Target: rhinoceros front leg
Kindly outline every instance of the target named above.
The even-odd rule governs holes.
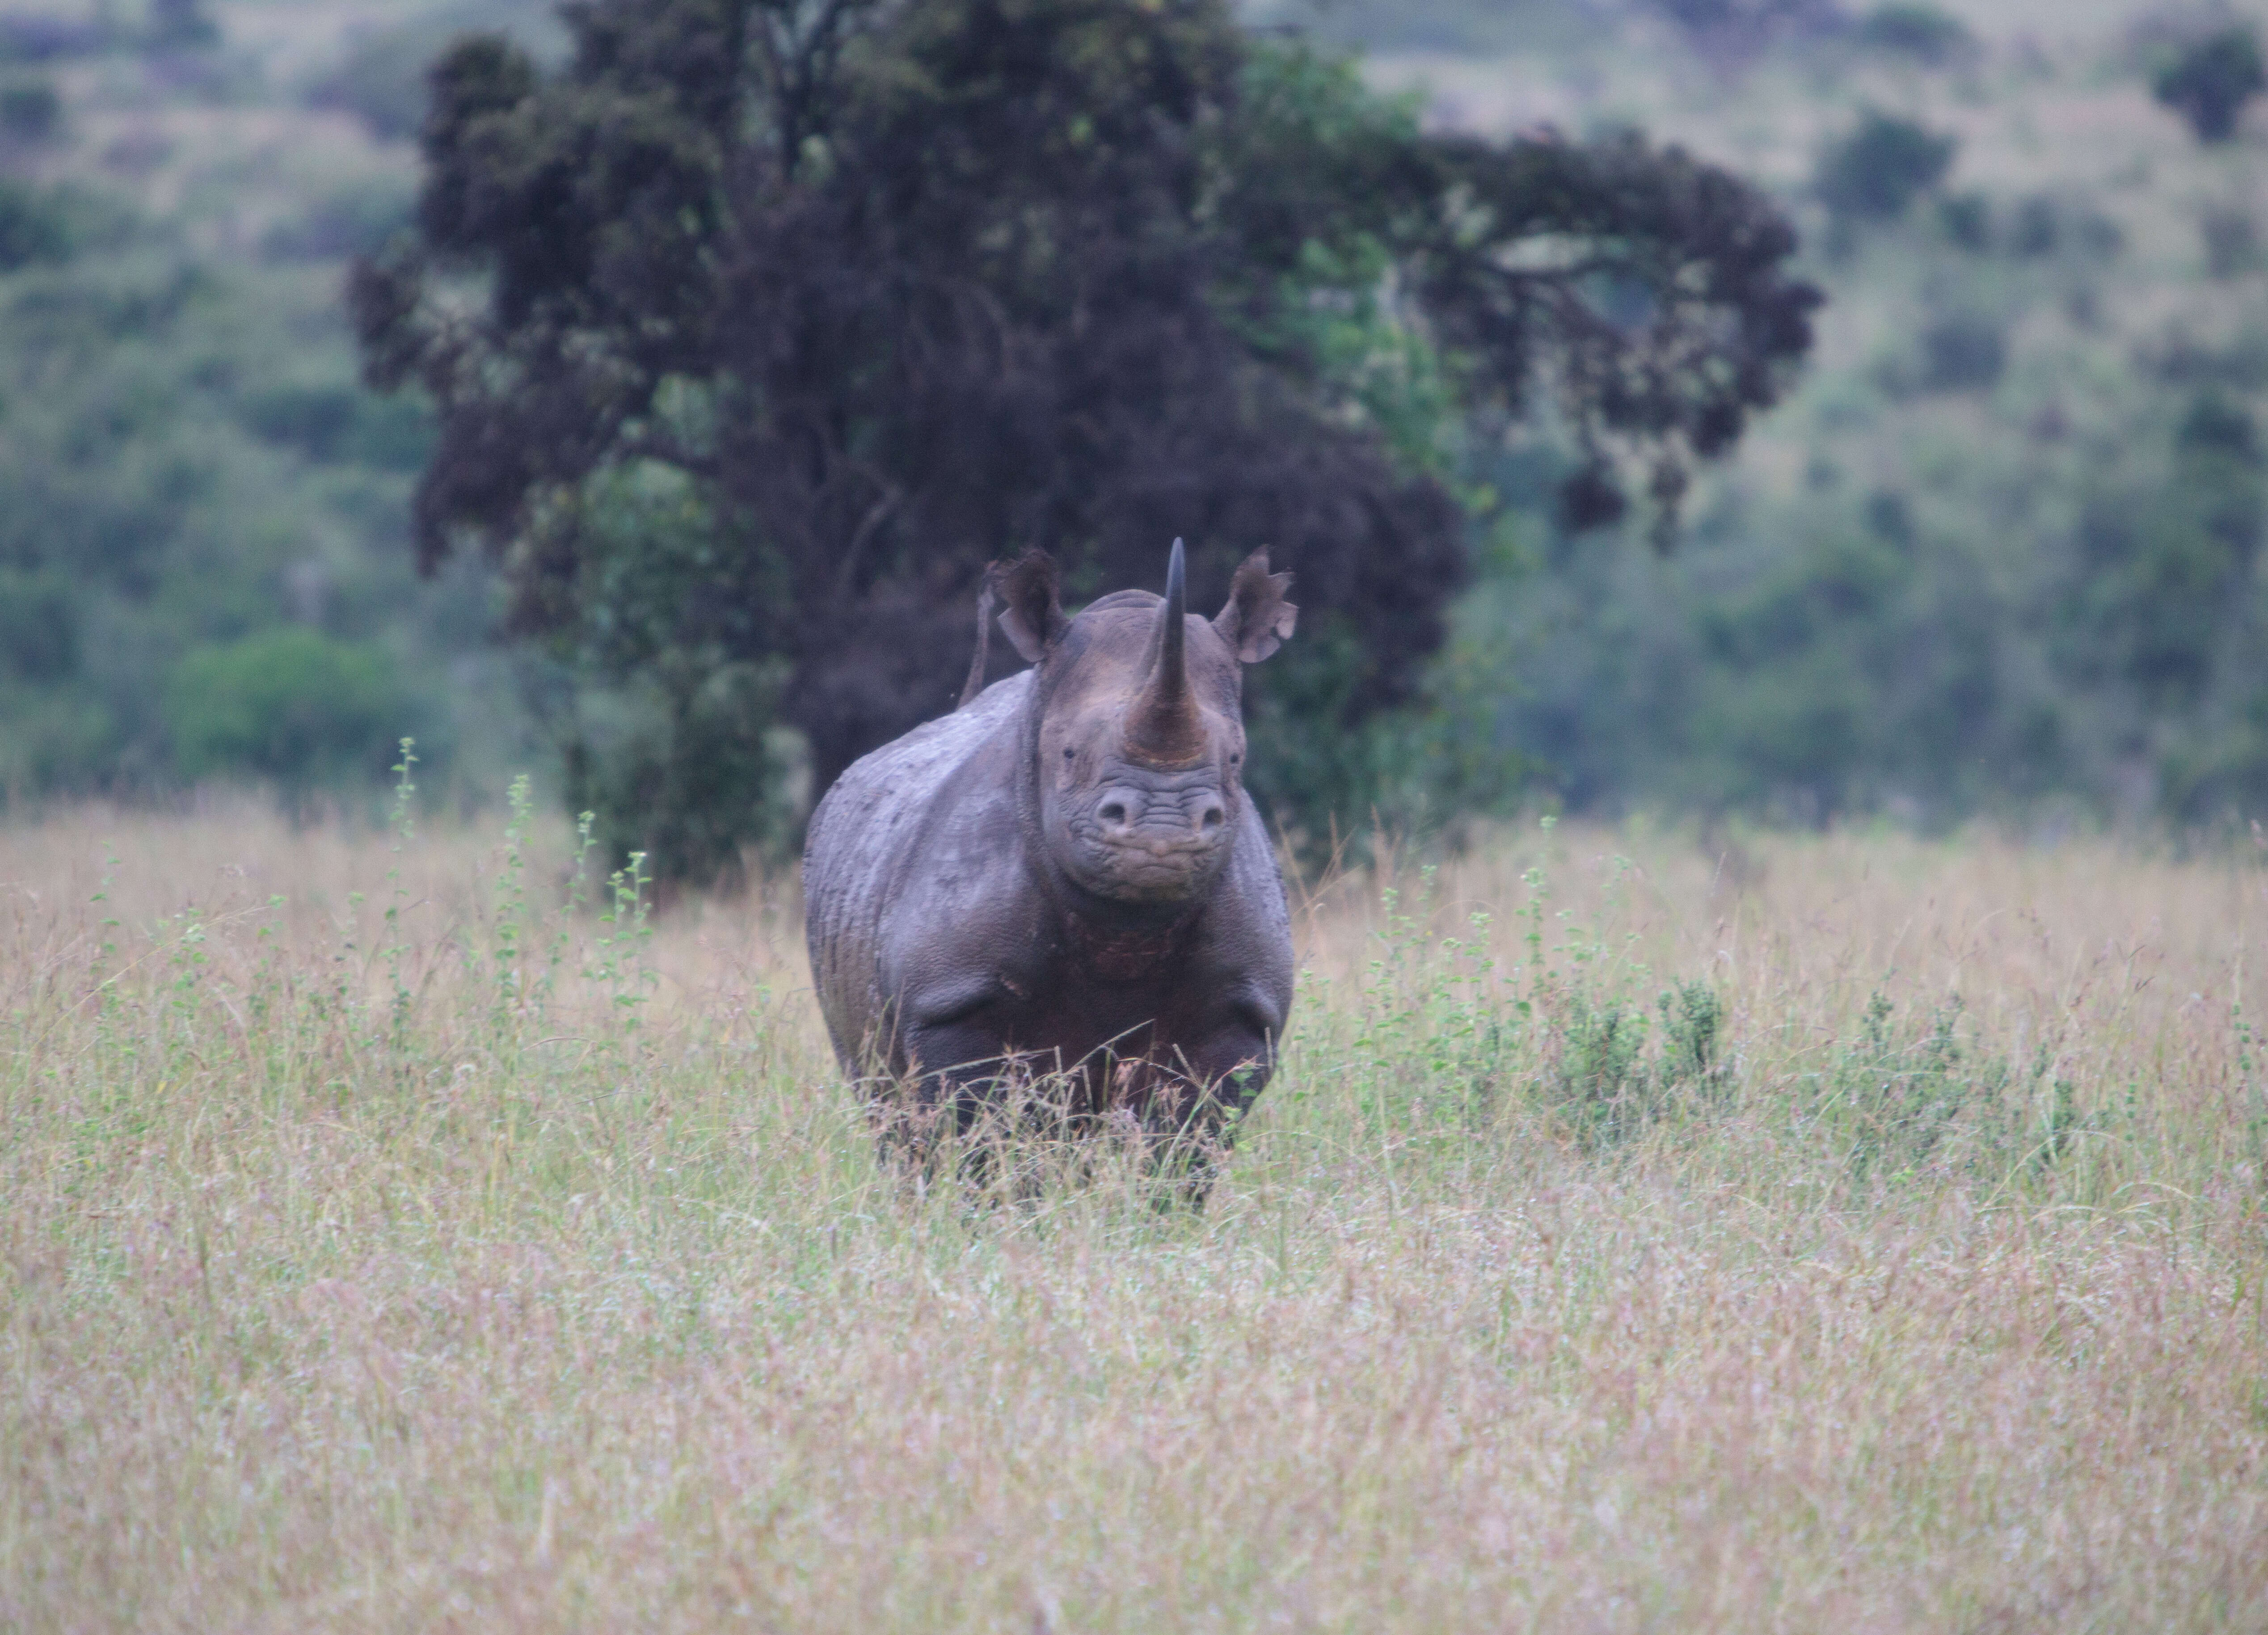
[[[1234,1143],[1238,1124],[1273,1072],[1274,1052],[1269,1037],[1252,1029],[1226,1029],[1195,1043],[1162,1048],[1146,1058],[1105,1062],[1107,1122],[1115,1122],[1143,1140],[1147,1167],[1174,1183],[1173,1192],[1191,1207],[1202,1209]]]
[[[898,1095],[917,1117],[936,1127],[936,1133],[969,1136],[989,1115],[1006,1114],[1018,1123],[1043,1111],[1049,1100],[1047,1084],[1062,1065],[1051,1057],[1039,1058],[1016,1050],[1003,1008],[1011,997],[988,981],[922,996],[910,1004],[895,1057]]]

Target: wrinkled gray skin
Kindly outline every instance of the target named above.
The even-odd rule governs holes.
[[[1287,575],[1270,576],[1263,550],[1241,568],[1229,606],[1211,622],[1184,614],[1180,542],[1175,541],[1166,599],[1142,591],[1109,594],[1067,621],[1059,608],[1054,563],[1035,552],[999,577],[1003,627],[1035,667],[858,761],[828,793],[812,820],[805,859],[808,944],[819,998],[843,1070],[917,1085],[923,1104],[954,1107],[965,1125],[1013,1057],[1039,1071],[1071,1072],[1075,1114],[1127,1108],[1151,1131],[1208,1135],[1256,1096],[1270,1077],[1292,997],[1292,955],[1284,891],[1264,829],[1242,789],[1241,665],[1270,654],[1293,629]]]

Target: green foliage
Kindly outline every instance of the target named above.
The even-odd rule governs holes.
[[[1513,968],[1491,954],[1491,916],[1475,910],[1462,935],[1440,935],[1427,928],[1437,910],[1435,871],[1425,869],[1410,902],[1392,888],[1383,892],[1384,924],[1361,988],[1361,1027],[1347,1042],[1358,1109],[1381,1131],[1426,1130],[1446,1144],[1465,1142],[1511,1118],[1539,1115],[1556,1133],[1585,1153],[1608,1152],[1674,1121],[1707,1119],[1726,1111],[1735,1083],[1725,1047],[1728,1020],[1722,998],[1708,983],[1687,980],[1646,993],[1652,976],[1622,948],[1558,915],[1559,938],[1550,937],[1549,884],[1540,865],[1525,874],[1526,961]]]
[[[794,834],[798,748],[780,728],[783,667],[733,657],[733,622],[754,609],[704,604],[697,592],[716,563],[718,531],[708,492],[677,470],[651,463],[596,475],[548,525],[577,539],[584,578],[572,600],[583,616],[555,625],[543,639],[563,687],[550,725],[564,761],[563,795],[570,809],[591,814],[592,833],[612,865],[625,865],[633,853],[669,861],[669,880],[738,882],[744,849],[784,850]]]
[[[1973,253],[1984,253],[1992,247],[1992,222],[1990,201],[1982,195],[1974,191],[1947,195],[1938,202],[1938,218],[1947,238],[1960,248]]]
[[[1832,1045],[1823,1071],[1787,1087],[1787,1116],[1793,1140],[1822,1150],[1851,1187],[1874,1189],[1957,1178],[1984,1185],[1992,1196],[2020,1185],[2050,1180],[2079,1137],[2105,1122],[2079,1114],[2074,1083],[2052,1074],[2053,1056],[2042,1049],[2027,1063],[1975,1047],[1962,1025],[1965,1006],[1958,993],[1900,1020],[1894,1002],[1879,990],[1872,995],[1854,1035]]]
[[[1915,198],[1937,186],[1951,167],[1959,144],[1956,137],[1933,132],[1917,122],[1869,108],[1849,134],[1831,144],[1822,154],[1814,177],[1814,191],[1833,216],[1845,222],[1889,221],[1903,215]]]
[[[411,222],[414,203],[412,190],[392,180],[342,188],[308,201],[301,211],[272,224],[261,237],[261,257],[271,261],[323,262],[373,253]]]
[[[2264,476],[2255,407],[2229,388],[2210,386],[2166,393],[2132,426],[2074,450],[2068,489],[2032,487],[1940,453],[1940,480],[1964,485],[1941,498],[1918,486],[1859,487],[1820,454],[1806,491],[1767,512],[1732,507],[1703,520],[1675,561],[1605,563],[1553,547],[1476,597],[1506,636],[1483,652],[1484,732],[1532,757],[1540,782],[1578,807],[1641,799],[1814,824],[1883,808],[1935,825],[1984,808],[2030,810],[2056,795],[2099,811],[2159,811],[2191,821],[2257,811],[2267,792],[2257,574]],[[2023,390],[2014,360],[2002,359],[1999,394]]]
[[[426,110],[426,70],[449,37],[447,30],[428,26],[402,26],[370,33],[350,45],[343,61],[311,87],[308,99],[315,107],[341,108],[359,117],[377,137],[389,141],[404,140],[415,135]]]
[[[2260,269],[2261,244],[2258,223],[2249,210],[2240,208],[2215,208],[2204,211],[2200,220],[2200,236],[2204,246],[2208,275],[2218,280],[2230,280]]]
[[[204,47],[217,43],[221,31],[207,10],[207,0],[150,0],[150,36],[151,42],[161,48],[176,48]]]
[[[1541,1013],[1548,1028],[1544,1072],[1537,1089],[1541,1103],[1585,1151],[1600,1151],[1633,1139],[1666,1118],[1707,1108],[1726,1084],[1726,1064],[1718,1057],[1724,1007],[1713,989],[1690,981],[1659,993],[1654,1017],[1626,994],[1600,994],[1580,983],[1553,992]]]
[[[310,780],[374,789],[392,736],[416,724],[439,762],[471,732],[508,737],[513,701],[492,685],[444,697],[446,669],[479,651],[490,615],[477,573],[446,588],[419,586],[402,551],[409,477],[431,446],[431,413],[413,395],[382,400],[359,387],[328,269],[271,271],[191,256],[173,229],[77,180],[35,191],[0,182],[0,201],[31,199],[44,256],[0,274],[0,778],[11,800],[69,792],[154,793],[183,778],[237,776],[276,782],[291,797]],[[204,700],[187,744],[176,737],[169,685],[192,653],[210,656],[261,633],[295,627],[349,653],[393,653],[384,720],[315,721],[315,741],[361,733],[352,755],[286,746],[263,727],[225,728]],[[240,674],[231,681],[239,709],[256,689]]]
[[[1988,388],[1999,383],[2007,366],[2007,345],[2005,326],[1992,315],[1971,311],[1956,311],[1943,314],[1927,325],[1920,337],[1923,355],[1920,381],[1926,390],[1956,391]]]
[[[475,30],[506,30],[548,48],[553,30],[549,14],[552,9],[535,0],[451,0],[401,23],[363,31],[349,43],[341,61],[309,82],[304,95],[311,107],[342,109],[358,117],[375,137],[385,142],[400,142],[416,136],[426,113],[430,69],[456,36]]]
[[[52,79],[45,77],[0,81],[0,138],[25,144],[41,144],[54,137],[61,125],[62,99]]]
[[[297,797],[320,786],[376,780],[412,708],[387,654],[373,644],[341,642],[304,627],[282,627],[231,643],[194,649],[175,668],[167,689],[166,713],[181,774],[192,781],[225,771],[250,773]]]
[[[2080,1114],[2076,1089],[2044,1047],[2023,1059],[1977,1045],[1958,994],[1905,1013],[1878,990],[1845,1036],[1828,1040],[1800,1070],[1765,1080],[1743,1069],[1739,1024],[1714,984],[1691,978],[1664,984],[1621,943],[1552,908],[1549,882],[1540,865],[1525,873],[1524,961],[1512,968],[1490,954],[1489,916],[1474,913],[1468,936],[1433,932],[1435,880],[1428,869],[1408,904],[1393,889],[1383,893],[1384,921],[1359,996],[1359,1027],[1321,1049],[1344,1052],[1345,1092],[1356,1112],[1379,1132],[1446,1153],[1517,1120],[1534,1118],[1579,1153],[1603,1156],[1668,1140],[1690,1147],[1706,1128],[1738,1118],[1762,1119],[1787,1153],[1818,1168],[1813,1182],[1853,1202],[1894,1189],[1961,1179],[1990,1193],[2053,1182],[2079,1136],[2105,1128],[2106,1113]],[[1618,860],[1602,914],[1616,915],[1628,865]],[[1314,1093],[1302,1085],[1287,1099],[1302,1102]]]
[[[18,569],[0,569],[0,669],[11,680],[36,684],[55,682],[73,674],[79,666],[82,609],[70,578],[53,567],[28,571]]]
[[[698,671],[679,665],[613,692],[586,688],[578,702],[572,734],[564,744],[564,798],[597,814],[593,833],[608,858],[666,857],[675,861],[672,880],[688,878],[735,888],[741,881],[744,851],[779,856],[793,832],[791,775],[797,761],[794,745],[777,728],[779,688],[777,677],[745,664]]]
[[[2249,24],[2233,24],[2196,40],[2161,64],[2152,76],[2152,89],[2158,101],[2183,116],[2200,143],[2215,144],[2230,140],[2245,106],[2268,85],[2256,33]]]
[[[1783,41],[1827,35],[1836,32],[1843,20],[1835,0],[1644,0],[1646,6],[1679,27],[1696,48],[1723,61],[1743,62]]]
[[[2251,416],[2216,393],[2199,394],[2176,433],[2171,485],[2162,494],[2099,494],[2083,512],[2078,535],[2082,572],[2073,585],[2066,615],[2072,668],[2092,680],[2108,674],[2132,687],[2153,711],[2187,712],[2199,703],[2213,674],[2259,543],[2263,514],[2263,462]]]
[[[1858,42],[1867,48],[1903,55],[1931,67],[1940,67],[1973,55],[1978,43],[1967,25],[1927,0],[1889,0],[1867,11],[1859,21],[1855,33]]]
[[[43,63],[101,51],[114,42],[118,33],[111,18],[100,16],[86,20],[58,17],[52,14],[12,12],[0,16],[0,63]]]
[[[68,261],[72,250],[71,220],[64,200],[56,193],[0,175],[0,275],[40,264]]]
[[[1905,71],[1970,55],[1923,7],[1853,5],[1840,28],[1754,73],[1683,77],[1680,125],[1734,151],[1727,119],[1790,143],[1822,126],[1842,131],[1857,99],[1895,97],[1926,157],[1957,105],[1972,150],[1958,192],[1942,172],[1894,217],[1829,210],[1822,258],[1846,314],[1830,357],[1768,430],[1763,456],[1687,500],[1678,551],[1663,561],[1568,525],[1622,519],[1649,463],[1631,446],[1608,448],[1629,480],[1592,487],[1580,427],[1555,422],[1548,381],[1525,399],[1491,397],[1468,335],[1429,304],[1400,223],[1359,205],[1382,195],[1419,133],[1418,108],[1366,91],[1363,76],[1278,36],[1240,58],[1236,123],[1204,126],[1207,187],[1248,171],[1265,185],[1205,195],[1266,253],[1253,263],[1214,262],[1208,318],[1320,409],[1325,453],[1219,516],[1223,557],[1264,539],[1301,576],[1299,639],[1250,674],[1256,791],[1308,857],[1362,855],[1353,834],[1375,814],[1391,836],[1454,839],[1471,814],[1563,801],[1572,808],[1693,807],[1828,822],[1880,812],[1931,827],[2006,812],[2051,825],[2160,814],[2183,824],[2268,816],[2268,629],[2257,551],[2261,478],[2245,433],[2268,393],[2268,338],[2253,332],[2266,266],[2255,209],[2212,151],[2139,150],[2121,160],[2100,144],[2010,144],[2100,89],[2055,54],[1948,81]],[[1192,467],[1186,455],[1219,443],[1240,490],[1252,451],[1214,423],[1153,446],[1166,477],[1105,507],[953,512],[943,524],[867,477],[932,493],[932,476],[976,473],[966,490],[1027,494],[954,439],[961,422],[1000,424],[1021,399],[939,416],[908,446],[884,439],[895,392],[886,346],[813,377],[871,382],[822,471],[837,541],[879,515],[840,601],[838,557],[798,578],[789,552],[747,544],[772,527],[696,468],[760,423],[746,401],[679,370],[659,385],[625,487],[652,485],[677,453],[680,490],[543,489],[530,529],[503,559],[540,593],[500,608],[483,564],[421,587],[406,567],[411,479],[438,453],[434,400],[356,384],[352,339],[335,311],[341,257],[381,248],[417,216],[412,148],[431,56],[464,26],[507,28],[533,45],[528,75],[490,85],[567,122],[539,129],[533,113],[499,120],[490,134],[536,155],[570,131],[637,133],[655,173],[570,162],[541,173],[578,210],[598,197],[625,219],[639,179],[673,173],[684,128],[637,122],[660,73],[635,33],[608,38],[629,90],[621,102],[555,98],[575,73],[530,21],[537,0],[424,0],[394,10],[323,65],[230,82],[322,139],[252,170],[183,122],[166,179],[142,203],[103,154],[123,112],[211,96],[212,63],[224,53],[67,63],[152,42],[146,5],[121,4],[99,24],[54,8],[0,17],[0,92],[67,85],[66,114],[34,151],[30,129],[0,130],[0,784],[11,801],[61,792],[161,791],[179,776],[165,705],[167,680],[190,653],[291,622],[392,653],[440,789],[461,783],[472,739],[484,764],[534,764],[519,734],[522,686],[542,708],[541,794],[590,813],[608,865],[677,849],[728,868],[744,848],[790,845],[819,739],[891,730],[946,705],[968,652],[967,585],[922,576],[1042,539],[1086,593],[1151,578]],[[1240,12],[1322,38],[1515,54],[1597,94],[1586,120],[1697,48],[1730,67],[1808,31],[1770,7],[1698,8],[1699,32],[1614,33],[1597,8],[1525,0]],[[548,307],[603,407],[624,368],[681,339],[690,356],[783,312],[872,317],[889,282],[797,282],[792,264],[742,264],[738,301],[642,330],[629,350],[574,350],[609,332],[593,308]],[[1348,443],[1368,445],[1390,498],[1431,484],[1440,601],[1397,603],[1408,577],[1300,546],[1278,525],[1287,514],[1328,543],[1342,513],[1303,509]],[[1715,184],[1661,156],[1617,162],[1609,143],[1565,142],[1520,184],[1609,202],[1621,214],[1568,217],[1605,239],[1689,208]],[[983,219],[993,243],[1041,196],[961,191],[952,166],[921,173],[943,216]],[[1605,331],[1648,320],[1653,298],[1617,274],[1564,291]],[[940,357],[994,356],[909,306],[871,332],[923,335]],[[713,815],[674,828],[644,804],[648,791],[683,791]],[[433,274],[442,300],[478,312],[483,285],[454,261]],[[928,102],[892,129],[913,149],[951,150]],[[638,232],[554,265],[637,267]],[[382,145],[275,99],[358,111]],[[484,650],[500,611],[531,639],[508,662]],[[932,468],[876,467],[877,449],[942,450]],[[1829,188],[1785,188],[1789,209],[1830,204]],[[1623,996],[1659,1042],[1651,989]],[[790,639],[806,642],[813,667],[779,667]]]

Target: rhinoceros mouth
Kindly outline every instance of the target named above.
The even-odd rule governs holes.
[[[1135,838],[1084,837],[1074,851],[1073,872],[1081,885],[1100,896],[1127,901],[1158,902],[1180,900],[1193,895],[1208,880],[1223,849],[1218,836],[1177,836]]]

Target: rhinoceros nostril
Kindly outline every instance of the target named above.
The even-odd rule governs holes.
[[[1210,803],[1203,809],[1200,819],[1200,829],[1204,833],[1211,834],[1222,826],[1226,817],[1225,809],[1219,803]]]
[[[1114,801],[1101,806],[1098,814],[1104,823],[1113,826],[1123,826],[1127,821],[1127,811],[1123,804]]]

